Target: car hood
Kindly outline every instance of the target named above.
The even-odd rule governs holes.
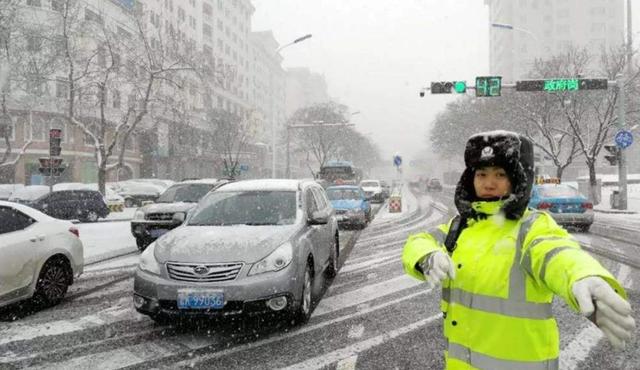
[[[345,200],[341,199],[339,200],[332,200],[331,203],[334,209],[356,209],[361,207],[362,201],[360,200]]]
[[[267,226],[230,225],[232,226],[185,226],[177,228],[156,240],[155,255],[158,262],[163,263],[168,261],[181,262],[215,263],[220,262],[237,262],[254,263],[262,259],[292,237],[298,229],[299,225]]]
[[[362,187],[363,190],[369,192],[378,192],[382,191],[382,188],[380,187]]]
[[[185,212],[195,207],[198,203],[179,202],[177,203],[155,203],[146,205],[140,208],[144,213],[166,213]]]

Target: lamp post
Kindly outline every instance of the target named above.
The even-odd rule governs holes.
[[[276,120],[274,116],[273,107],[273,77],[270,78],[271,92],[271,116],[272,152],[272,178],[276,178],[276,124]],[[291,43],[283,45],[276,50],[276,54],[285,48],[308,39],[312,37],[310,33],[294,40]]]

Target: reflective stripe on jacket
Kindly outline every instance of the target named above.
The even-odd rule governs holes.
[[[448,369],[558,369],[559,337],[557,325],[551,311],[551,302],[554,294],[561,296],[575,311],[579,308],[570,290],[574,282],[588,276],[601,276],[626,300],[626,294],[621,286],[599,262],[582,250],[577,242],[546,213],[527,210],[520,220],[507,220],[498,212],[500,202],[476,202],[473,207],[490,215],[486,219],[470,221],[459,237],[452,258],[456,271],[456,280],[444,280],[441,307],[444,314],[444,332],[448,343],[445,355]],[[411,235],[404,247],[402,260],[406,274],[425,281],[424,275],[416,267],[428,254],[438,250],[446,251],[443,244],[450,224],[443,224],[426,233]]]

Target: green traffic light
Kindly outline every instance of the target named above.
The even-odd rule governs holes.
[[[465,93],[466,91],[466,82],[462,81],[455,81],[454,84],[454,89],[456,93]]]

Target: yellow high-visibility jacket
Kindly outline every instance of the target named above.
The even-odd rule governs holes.
[[[447,340],[446,369],[522,369],[529,370],[558,369],[559,336],[556,320],[552,317],[551,302],[554,294],[560,296],[577,312],[578,306],[571,289],[574,282],[588,276],[601,276],[626,300],[626,294],[622,287],[600,263],[580,248],[579,243],[575,240],[546,213],[529,210],[518,220],[505,219],[499,211],[503,202],[473,202],[473,209],[489,215],[486,219],[470,220],[458,238],[455,250],[451,255],[456,271],[455,280],[446,279],[443,284],[441,306],[444,317],[444,334]],[[440,250],[446,253],[444,243],[450,224],[441,225],[428,232],[411,235],[404,246],[402,260],[405,272],[416,279],[425,280],[425,276],[418,267],[428,254]]]

